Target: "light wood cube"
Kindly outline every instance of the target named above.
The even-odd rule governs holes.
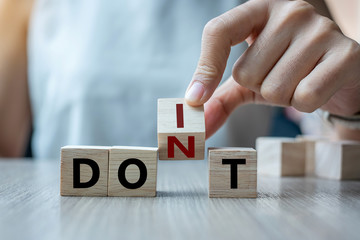
[[[108,196],[126,196],[139,197],[143,196],[152,197],[156,197],[157,169],[157,148],[143,147],[113,147],[110,149],[109,172],[109,177]]]
[[[209,197],[213,197],[256,198],[257,196],[257,162],[256,151],[251,148],[210,148],[208,152],[209,166]]]
[[[66,146],[61,148],[61,173],[60,194],[63,196],[107,196],[108,176],[109,147],[91,146]]]
[[[305,173],[305,165],[306,147],[306,143],[297,141],[295,139],[291,138],[265,137],[257,138],[256,144],[256,148],[258,155],[258,168],[259,174],[274,176],[303,176]]]
[[[315,146],[315,172],[316,176],[330,179],[343,180],[356,179],[360,179],[360,142],[330,141],[318,141]]]
[[[306,152],[305,157],[305,174],[308,176],[315,176],[315,146],[316,142],[320,141],[324,141],[328,139],[326,137],[318,136],[312,136],[300,135],[302,136],[297,136],[296,140],[305,143]]]
[[[159,160],[200,160],[204,159],[205,143],[205,129],[204,110],[203,106],[197,107],[192,107],[187,104],[183,98],[170,98],[168,99],[158,99],[158,136]]]

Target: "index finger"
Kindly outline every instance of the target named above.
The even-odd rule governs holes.
[[[266,23],[268,18],[269,2],[266,0],[251,0],[213,19],[207,23],[203,31],[201,52],[199,61],[191,82],[186,92],[185,97],[188,104],[195,106],[204,104],[211,96],[220,82],[226,66],[226,63],[230,53],[231,47],[242,42],[252,34],[256,36],[262,29]]]

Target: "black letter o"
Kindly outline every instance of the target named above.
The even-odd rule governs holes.
[[[125,188],[130,189],[135,189],[139,188],[146,182],[147,178],[147,170],[146,166],[143,162],[138,159],[132,158],[131,158],[121,162],[123,163],[119,166],[118,173],[118,177],[119,181]],[[139,169],[140,173],[140,176],[137,182],[133,183],[128,182],[125,176],[125,172],[128,166],[130,165],[132,164],[136,165]]]

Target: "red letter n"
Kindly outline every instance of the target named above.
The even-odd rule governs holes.
[[[189,158],[194,158],[195,156],[195,137],[193,136],[188,136],[188,146],[187,150],[186,147],[174,136],[168,136],[168,158],[173,158],[175,157],[174,148],[175,143],[181,151]]]

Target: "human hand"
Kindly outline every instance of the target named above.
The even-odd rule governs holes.
[[[360,111],[360,48],[359,44],[343,35],[338,27],[333,21],[318,14],[312,6],[304,1],[274,0],[252,0],[239,6],[208,22],[205,27],[203,33],[201,54],[196,71],[186,93],[185,97],[188,104],[196,106],[205,103],[206,134],[208,139],[218,129],[237,106],[248,103],[260,103],[283,106],[292,106],[300,111],[311,112],[319,108],[326,110],[334,114],[346,116],[355,114]],[[233,66],[232,77],[217,89],[216,88],[221,80],[231,48],[245,40],[250,44],[248,48]]]

